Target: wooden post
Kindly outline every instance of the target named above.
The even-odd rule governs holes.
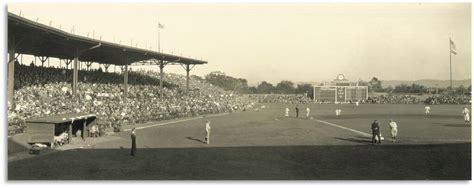
[[[16,49],[15,38],[13,37],[12,36],[9,40],[10,43],[8,47],[9,58],[8,65],[8,101],[10,104],[12,109],[15,105],[14,102],[14,79],[15,59],[15,47]]]
[[[163,70],[165,65],[164,64],[163,60],[160,60],[160,66],[159,64],[160,72],[160,91],[164,90],[163,89],[163,80],[164,72]]]
[[[78,76],[78,58],[79,54],[77,49],[76,49],[74,57],[73,68],[73,81],[72,85],[73,89],[73,98],[76,97],[77,93]]]

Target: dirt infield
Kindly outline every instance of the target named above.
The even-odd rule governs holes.
[[[305,105],[300,105],[300,118],[294,118],[294,105],[278,104],[263,104],[267,107],[257,112],[253,110],[234,113],[228,115],[168,124],[137,130],[138,156],[130,157],[130,136],[128,131],[120,134],[113,141],[95,144],[90,148],[65,151],[9,162],[8,167],[8,179],[53,180],[67,180],[71,179],[90,180],[104,179],[111,180],[122,180],[145,179],[149,180],[170,179],[186,179],[199,180],[210,179],[239,180],[246,179],[257,180],[280,179],[289,180],[298,179],[345,180],[408,180],[462,180],[471,179],[471,126],[463,124],[461,112],[463,106],[452,105],[432,106],[432,114],[425,117],[422,105],[362,105],[358,107],[351,105],[310,105],[312,119],[301,118],[304,114]],[[399,141],[392,143],[386,140],[380,145],[372,146],[368,135],[370,124],[375,118],[381,122],[382,134],[389,139],[388,120],[393,118],[399,125]],[[204,119],[211,119],[211,144],[204,144]],[[285,106],[290,108],[292,117],[283,117]],[[342,117],[336,117],[333,112],[337,108],[342,108]]]

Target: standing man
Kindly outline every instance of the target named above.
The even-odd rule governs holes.
[[[336,109],[335,113],[336,111],[336,115],[338,118],[341,114],[342,110],[340,109]]]
[[[469,114],[470,112],[468,108],[466,107],[465,107],[462,112],[464,116],[465,125],[466,123],[467,125],[470,121],[470,114]]]
[[[310,109],[308,106],[306,109],[306,118],[309,119]]]
[[[131,151],[131,155],[134,156],[135,156],[136,150],[137,150],[136,147],[136,137],[135,128],[132,129],[131,138],[132,142]]]
[[[390,120],[389,125],[389,126],[391,130],[392,142],[395,142],[396,140],[398,129],[397,123],[392,120]]]
[[[288,117],[289,117],[289,109],[290,108],[286,107],[285,112],[285,116]]]
[[[380,132],[380,128],[379,124],[377,120],[374,120],[374,121],[371,126],[372,134],[372,144],[373,146],[376,142],[376,136],[378,139],[378,144],[381,144]]]
[[[209,144],[210,140],[209,141],[210,137],[210,133],[211,129],[210,124],[211,122],[208,120],[207,119],[205,128],[206,134],[205,138],[206,144]]]
[[[430,114],[430,108],[431,110],[430,106],[425,106],[425,114],[428,115]]]
[[[296,108],[296,118],[300,117],[299,116],[299,109],[297,104],[295,110]]]

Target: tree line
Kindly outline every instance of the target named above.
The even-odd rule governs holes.
[[[248,81],[243,78],[236,78],[227,75],[223,72],[215,71],[205,75],[204,79],[208,82],[225,90],[229,91],[233,91],[237,93],[250,94],[302,94],[312,98],[313,94],[313,86],[310,84],[296,84],[287,80],[283,80],[275,85],[265,81],[260,82],[255,86],[248,86]],[[463,94],[470,93],[471,89],[471,86],[468,87],[460,86],[451,90],[448,88],[431,88],[416,84],[401,84],[394,87],[391,86],[383,87],[382,81],[376,77],[374,77],[369,81],[358,80],[358,86],[368,86],[369,92],[403,93],[418,94],[430,93],[431,94],[440,94],[448,92],[453,92],[457,94]]]

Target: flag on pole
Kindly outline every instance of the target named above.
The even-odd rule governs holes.
[[[456,47],[453,41],[450,39],[450,49],[451,53],[455,54],[456,55],[457,55],[456,48]]]
[[[162,24],[158,23],[159,30],[160,29],[164,29],[164,26]]]

